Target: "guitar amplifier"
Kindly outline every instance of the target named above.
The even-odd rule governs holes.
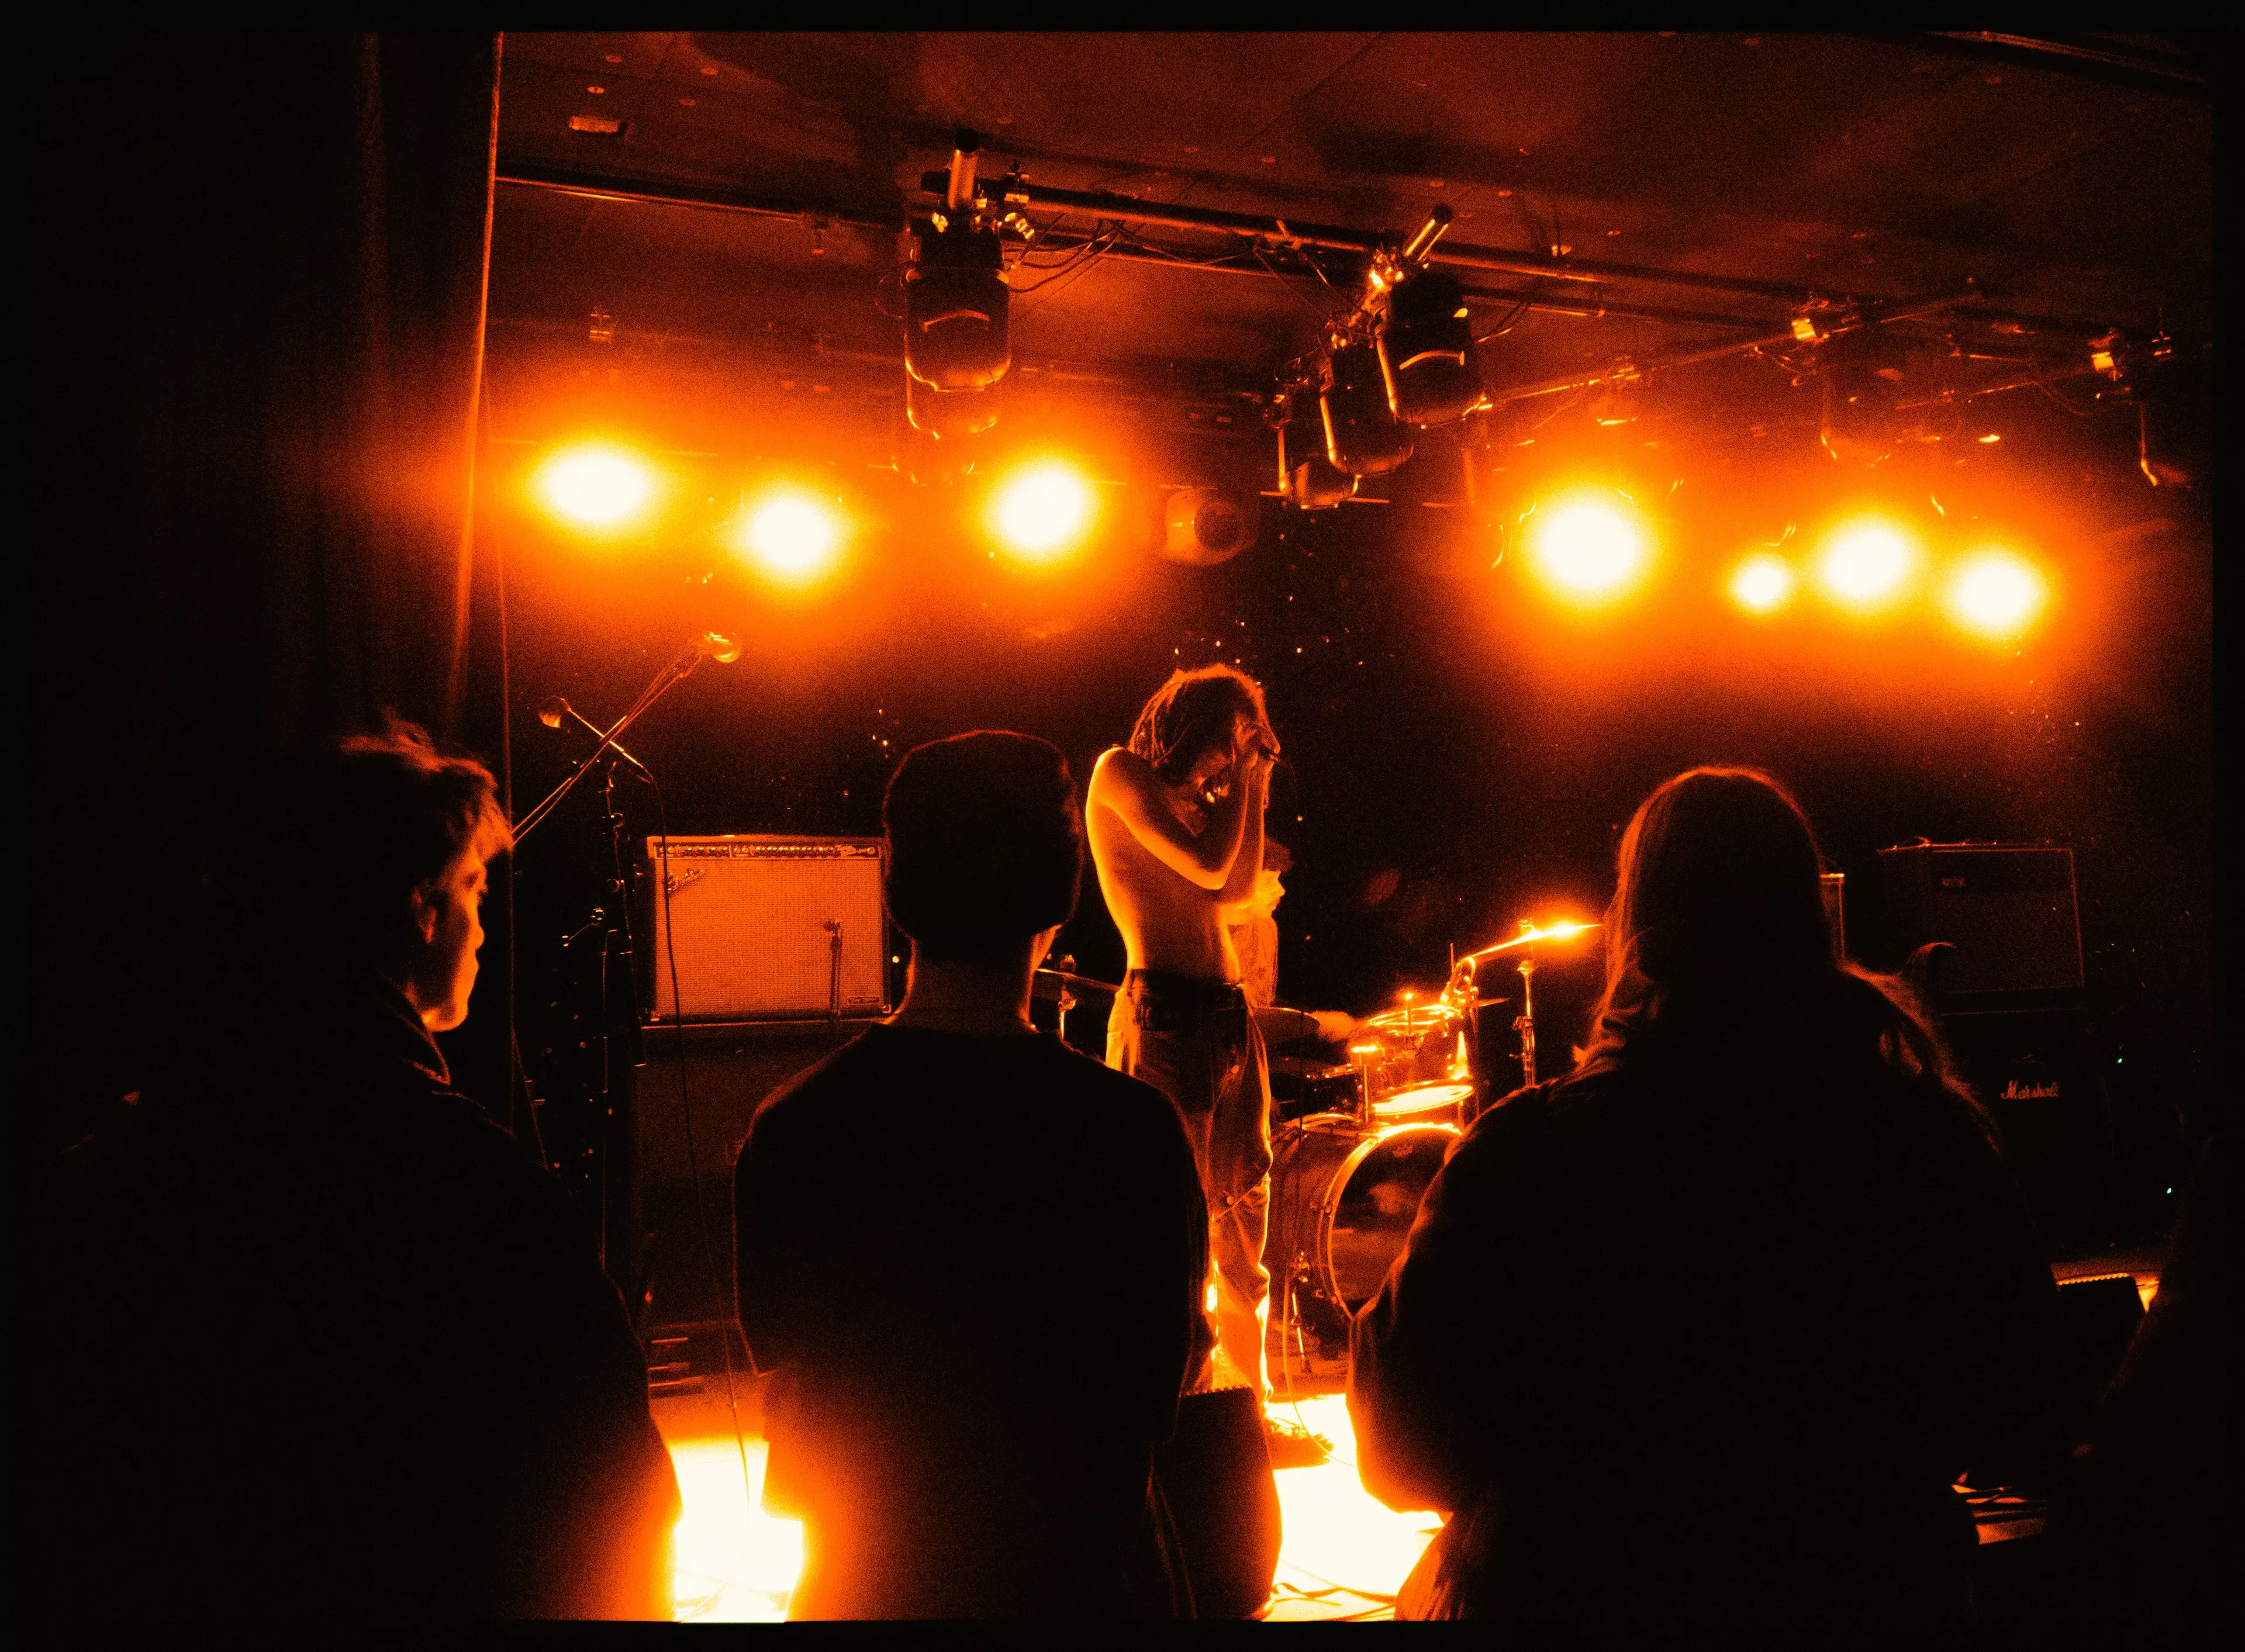
[[[681,1002],[688,1022],[878,1016],[889,1011],[888,937],[882,894],[885,849],[881,839],[730,835],[646,839],[648,907],[642,1005],[652,1020],[669,1021]],[[678,999],[672,997],[671,949],[675,944]]]
[[[1896,962],[1928,943],[1944,943],[1955,949],[1942,963],[1938,985],[1944,998],[1992,993],[2041,993],[2079,990],[2084,981],[2072,850],[2066,847],[1923,843],[1879,850],[1882,904]]]

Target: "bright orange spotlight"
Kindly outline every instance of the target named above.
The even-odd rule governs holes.
[[[1616,494],[1594,493],[1569,497],[1530,520],[1528,548],[1534,569],[1544,584],[1564,600],[1584,606],[1601,605],[1620,597],[1640,578],[1650,558],[1650,546],[1641,518]]]
[[[1968,555],[1957,565],[1944,595],[1944,605],[1951,619],[1961,626],[1987,637],[2001,639],[2017,635],[2031,626],[2047,599],[2047,586],[2041,573],[2025,559],[2007,550],[1991,546]]]
[[[1753,614],[1768,614],[1783,606],[1793,596],[1796,581],[1792,567],[1784,559],[1770,553],[1759,553],[1745,559],[1733,572],[1727,588],[1733,601]]]
[[[812,584],[831,571],[838,559],[847,532],[847,523],[832,503],[800,488],[776,488],[752,500],[727,537],[732,550],[758,572],[779,584],[799,586]]]
[[[1901,597],[1918,563],[1919,551],[1914,537],[1900,525],[1883,520],[1871,519],[1844,525],[1826,539],[1819,558],[1817,573],[1828,595],[1842,606],[1866,611],[1884,606]]]
[[[536,489],[553,512],[580,526],[599,529],[621,527],[644,511],[654,498],[656,480],[651,468],[627,450],[605,443],[584,443],[567,447],[553,455],[539,471]]]
[[[1073,465],[1055,459],[1032,462],[1005,477],[992,494],[987,512],[988,527],[1015,559],[1035,565],[1057,560],[1077,547],[1091,529],[1097,514],[1097,498],[1093,484]]]

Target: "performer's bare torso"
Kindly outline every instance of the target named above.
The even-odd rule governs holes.
[[[1179,785],[1164,782],[1144,759],[1118,747],[1101,757],[1087,790],[1086,828],[1102,893],[1126,944],[1127,966],[1228,984],[1239,979],[1239,965],[1224,924],[1228,911],[1251,896],[1262,855],[1262,820],[1268,761],[1212,752]],[[1211,780],[1229,783],[1212,806],[1199,795]]]

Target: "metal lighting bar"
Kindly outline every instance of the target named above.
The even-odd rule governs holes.
[[[1485,398],[1493,404],[1590,388],[1718,359],[1752,349],[1795,346],[1804,342],[1790,328],[1783,332],[1739,339],[1704,348],[1664,355],[1640,366],[1632,364],[1523,385],[1491,389]],[[1935,314],[1979,300],[1978,288],[1935,299],[1905,301],[1863,312],[1858,322],[1833,328],[1826,336]]]
[[[1487,262],[1473,262],[1485,249],[1446,242],[1435,247],[1433,261],[1576,282],[1575,297],[1468,287],[1467,295],[1527,305],[1543,313],[1705,325],[1753,326],[1751,320],[1650,305],[1616,303],[1584,288],[1604,279],[1658,281],[1787,301],[1795,305],[1831,301],[1831,295],[1794,287],[1582,261],[1559,264],[1527,254],[1494,254]],[[887,234],[906,228],[905,214],[818,206],[797,200],[720,187],[594,175],[530,163],[509,161],[496,173],[496,183],[617,202],[678,206]],[[1026,186],[1035,205],[1102,204],[1079,207],[1135,221],[1258,235],[1279,244],[1368,255],[1383,243],[1378,234],[1204,209],[1160,206],[1122,196]],[[1117,247],[1103,250],[1100,257],[1218,273],[1283,275],[1248,255],[1205,260]],[[2106,330],[2103,323],[1989,308],[1987,316],[2058,333]],[[1038,237],[1037,246],[1077,247],[1093,238],[1049,230]],[[928,174],[948,186],[948,172]],[[1897,312],[1882,312],[1882,320],[1901,319]],[[1750,338],[1732,348],[1743,349],[1760,341]],[[1936,301],[1936,309],[1960,301]]]
[[[542,189],[592,199],[632,203],[681,206],[759,217],[894,234],[906,227],[902,213],[881,213],[856,209],[815,206],[801,201],[737,190],[675,182],[617,179],[530,163],[507,162],[495,173],[495,183]]]
[[[1384,234],[1266,215],[1151,202],[1113,193],[1061,189],[1010,176],[1003,184],[1006,203],[1026,207],[1082,212],[1120,221],[1246,235],[1283,245],[1315,247],[1369,256],[1390,247],[1393,238]],[[1428,261],[1436,264],[1581,282],[1619,281],[1688,287],[1753,295],[1795,304],[1832,295],[1791,284],[1587,260],[1552,257],[1445,240],[1434,248]],[[922,188],[940,194],[949,174],[930,173],[922,178]]]

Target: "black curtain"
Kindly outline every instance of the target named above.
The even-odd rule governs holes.
[[[35,1037],[49,1059],[39,1120],[51,1141],[76,1134],[159,1063],[181,972],[195,967],[187,927],[202,847],[212,833],[255,834],[238,801],[246,775],[275,749],[324,732],[371,725],[387,708],[503,763],[504,675],[495,572],[475,556],[472,503],[500,50],[497,36],[208,32],[90,39],[45,83],[33,308],[35,485],[44,506],[35,557],[42,592],[26,660],[37,760],[24,856],[37,890]],[[505,982],[479,995],[485,1042],[505,1043]],[[503,902],[489,957],[506,956]]]

